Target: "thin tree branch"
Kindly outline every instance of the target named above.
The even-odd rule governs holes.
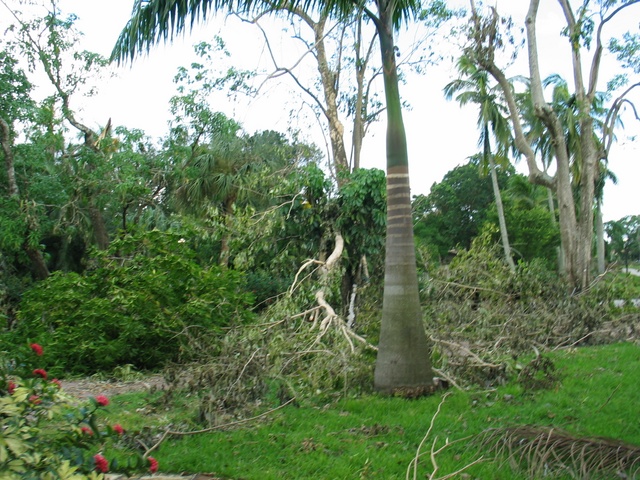
[[[187,436],[205,433],[236,426],[242,424],[260,419],[277,411],[282,409],[296,400],[295,396],[283,404],[277,407],[250,418],[240,420],[221,425],[218,425],[204,429],[193,431],[183,432],[177,431],[173,431],[169,429],[166,429],[159,441],[150,448],[146,449],[144,456],[145,458],[152,452],[157,449],[168,436]]]

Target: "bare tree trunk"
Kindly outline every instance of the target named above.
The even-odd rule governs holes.
[[[551,218],[551,222],[554,227],[557,227],[557,223],[555,211],[555,207],[553,193],[552,189],[546,187],[548,205],[550,213]],[[559,275],[564,275],[565,271],[564,258],[562,247],[560,246],[556,248],[557,258],[557,266]]]
[[[352,171],[359,169],[363,141],[366,132],[367,114],[369,105],[368,98],[368,90],[365,86],[365,73],[370,60],[375,42],[375,36],[369,43],[363,54],[360,49],[364,45],[363,41],[362,28],[363,21],[360,16],[357,21],[356,30],[356,44],[354,47],[356,58],[355,62],[356,76],[356,95],[354,111],[354,120],[352,138]]]
[[[10,197],[19,195],[19,191],[16,179],[13,152],[11,147],[12,145],[11,134],[9,124],[2,118],[0,118],[0,145],[4,154],[5,160],[5,170],[7,174],[8,184],[8,192]]]
[[[32,269],[34,276],[37,280],[45,280],[50,274],[47,266],[41,251],[28,245],[26,241],[23,245],[23,249],[31,261]]]
[[[600,275],[605,272],[605,253],[604,230],[602,214],[601,207],[601,202],[602,201],[598,200],[595,214],[596,216],[596,241],[597,263],[597,273]]]
[[[503,205],[497,177],[496,167],[494,159],[490,149],[489,138],[489,131],[488,126],[485,122],[484,129],[484,154],[489,163],[491,179],[498,217],[502,244],[506,263],[507,263],[512,274],[516,274],[516,268],[512,257],[511,252]]]
[[[108,248],[110,241],[102,210],[96,206],[92,204],[88,209],[96,245],[101,250],[105,250]]]
[[[334,166],[338,185],[342,184],[344,175],[349,172],[349,166],[344,141],[344,127],[339,117],[337,101],[340,71],[332,72],[327,59],[324,41],[325,34],[324,29],[326,23],[327,17],[323,16],[321,20],[312,27],[315,35],[318,70],[320,74],[327,108],[325,114],[329,124],[330,135]]]
[[[328,123],[331,148],[333,159],[331,166],[335,172],[336,180],[339,186],[343,181],[344,174],[349,172],[348,160],[344,142],[344,127],[339,117],[338,104],[338,98],[340,74],[340,66],[336,71],[332,71],[327,58],[325,42],[325,27],[328,17],[325,12],[317,22],[301,8],[294,8],[288,10],[302,19],[312,30],[314,34],[314,46],[316,53],[317,66],[322,85],[324,97],[324,103],[313,93],[301,84],[291,70],[285,69],[288,74],[292,76],[295,82],[311,97],[321,110]],[[277,65],[277,69],[282,70]]]
[[[594,50],[588,82],[588,88],[585,88],[580,55],[580,42],[571,41],[571,49],[576,102],[579,108],[580,134],[579,151],[576,156],[580,163],[580,201],[578,205],[574,196],[570,166],[571,159],[565,136],[564,128],[558,116],[544,98],[537,47],[536,22],[540,0],[531,0],[525,22],[526,26],[531,95],[534,113],[541,121],[552,140],[556,162],[556,173],[553,178],[538,168],[535,153],[523,132],[518,109],[511,86],[504,74],[494,63],[495,42],[499,17],[495,11],[488,22],[482,22],[476,11],[474,0],[470,0],[474,16],[474,46],[467,51],[481,67],[489,71],[499,83],[505,96],[516,135],[516,145],[527,160],[530,181],[556,190],[558,205],[560,231],[566,276],[569,283],[576,291],[587,287],[590,280],[590,269],[593,235],[593,213],[595,190],[595,176],[597,172],[598,150],[594,137],[593,122],[591,110],[595,94],[602,52],[601,34],[603,25],[623,9],[637,2],[629,2],[619,7],[614,13],[603,19],[596,30],[596,46]],[[579,38],[583,25],[576,20],[568,0],[558,0],[566,19],[569,39]]]

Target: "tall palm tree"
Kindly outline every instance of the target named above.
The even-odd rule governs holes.
[[[419,0],[379,0],[375,3],[377,11],[371,11],[364,1],[330,0],[286,0],[274,3],[269,0],[258,1],[190,0],[136,0],[131,18],[117,40],[112,56],[119,61],[130,58],[162,40],[172,40],[175,35],[193,26],[196,21],[203,20],[215,10],[236,10],[259,13],[286,6],[289,11],[299,8],[306,11],[318,11],[339,19],[346,19],[353,14],[364,13],[374,24],[378,33],[382,60],[387,119],[387,186],[388,200],[385,281],[381,331],[374,383],[378,391],[389,393],[405,388],[428,389],[433,385],[433,374],[430,361],[430,350],[425,334],[419,297],[412,219],[406,135],[403,121],[393,32],[405,21],[418,15],[422,6]]]
[[[468,58],[463,56],[458,61],[457,68],[462,78],[453,81],[445,86],[444,91],[445,97],[450,101],[457,93],[456,99],[462,106],[472,102],[479,105],[477,124],[480,131],[479,146],[483,147],[481,165],[489,168],[498,216],[501,237],[505,259],[512,273],[516,271],[511,252],[505,218],[503,205],[496,173],[495,157],[491,150],[490,129],[498,145],[498,149],[502,152],[501,159],[507,159],[506,153],[513,142],[508,121],[503,114],[506,110],[500,105],[498,96],[499,89],[489,87],[489,74],[475,66]]]

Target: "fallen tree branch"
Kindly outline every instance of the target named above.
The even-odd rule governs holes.
[[[433,470],[426,478],[429,480],[446,480],[454,477],[470,467],[485,460],[481,457],[455,471],[442,477],[436,477],[439,467],[436,458],[440,453],[453,444],[472,438],[467,437],[451,442],[447,439],[442,447],[436,449],[437,439],[437,435],[433,440],[429,454],[433,468]],[[417,448],[415,456],[410,463],[407,469],[406,480],[410,480],[410,475],[413,468],[413,480],[417,480],[418,476],[418,467],[419,459],[423,454],[419,452],[430,435],[433,429],[435,421],[446,399],[450,394],[448,391],[443,397],[431,419],[430,425],[425,435]]]
[[[324,287],[328,284],[330,272],[339,260],[344,250],[344,239],[340,233],[335,234],[334,249],[325,262],[314,259],[307,260],[299,269],[289,290],[289,294],[293,293],[297,287],[304,279],[300,280],[300,274],[312,265],[318,265],[314,271],[320,270],[321,274],[320,287],[315,294],[317,305],[300,313],[293,315],[289,318],[305,317],[309,314],[313,314],[313,324],[311,328],[314,329],[317,324],[318,314],[321,310],[324,315],[319,324],[319,332],[312,346],[318,343],[333,324],[344,336],[349,346],[352,353],[355,352],[355,346],[353,340],[361,343],[367,347],[377,351],[377,347],[371,344],[365,339],[353,331],[342,318],[338,315],[333,307],[326,301]],[[314,272],[310,272],[305,278],[309,278]]]
[[[333,251],[325,263],[326,273],[330,271],[337,262],[341,256],[344,249],[344,240],[341,234],[337,232],[335,239],[335,245]]]
[[[640,472],[640,447],[622,442],[616,439],[592,437],[579,437],[565,431],[548,427],[531,425],[521,425],[512,427],[489,429],[478,437],[481,447],[490,451],[526,471],[527,478],[539,478],[543,477],[554,478],[560,473],[576,478],[636,478]]]
[[[431,278],[431,281],[444,284],[446,285],[450,285],[475,291],[484,291],[497,294],[504,297],[511,297],[511,295],[500,291],[484,287],[473,286],[471,285],[466,285],[455,282],[449,281],[443,281],[436,279]]]
[[[323,262],[313,259],[311,259],[304,263],[299,269],[294,278],[294,280],[289,290],[289,296],[293,293],[297,284],[302,283],[298,281],[299,275],[309,266],[315,264],[319,265],[323,265]],[[305,278],[309,278],[314,272],[310,272]]]
[[[470,358],[476,361],[476,366],[494,368],[501,368],[502,366],[486,362],[480,358],[477,354],[473,353],[470,349],[462,345],[436,338],[431,336],[431,340],[435,343],[439,343],[449,347],[452,351],[456,351],[466,358]]]
[[[252,354],[249,359],[244,365],[240,373],[237,378],[231,385],[228,389],[228,393],[230,393],[232,388],[239,382],[247,368],[255,356],[255,355],[262,349],[258,348]],[[225,400],[226,402],[226,397]]]
[[[352,341],[354,339],[362,343],[369,348],[377,351],[377,347],[371,344],[365,339],[356,333],[350,328],[346,324],[342,318],[336,314],[334,309],[324,300],[324,290],[319,290],[316,294],[316,299],[320,307],[324,309],[326,313],[326,317],[322,321],[320,325],[320,333],[314,344],[318,342],[326,332],[328,330],[329,326],[333,324],[342,332],[350,346],[352,353],[355,352],[355,347]]]
[[[442,371],[438,369],[434,368],[432,368],[433,371],[438,374],[439,377],[441,377],[460,391],[464,391],[451,377],[447,375]]]
[[[436,411],[432,417],[430,423],[429,427],[426,433],[420,443],[416,451],[415,457],[409,465],[407,472],[406,479],[409,480],[409,475],[413,465],[413,476],[414,480],[418,479],[417,478],[418,468],[418,461],[420,456],[420,451],[423,445],[426,441],[430,434],[433,428],[436,419],[439,414],[442,407],[446,399],[450,395],[449,391],[443,395],[442,399],[439,404]]]
[[[200,430],[183,432],[173,431],[167,428],[159,441],[146,451],[144,455],[145,458],[152,452],[157,449],[164,440],[169,436],[187,436],[201,434],[235,426],[262,418],[283,408],[296,400],[295,396],[283,404],[277,407],[250,418],[240,420],[221,425],[219,425]]]

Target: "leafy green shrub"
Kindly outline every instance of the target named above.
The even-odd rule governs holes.
[[[129,235],[113,242],[108,251],[95,253],[92,266],[82,275],[74,273],[56,273],[25,294],[19,313],[17,329],[5,335],[5,342],[14,344],[35,341],[49,345],[45,365],[56,372],[87,374],[99,371],[110,371],[118,365],[130,364],[139,369],[153,369],[162,366],[165,362],[196,353],[201,349],[211,349],[214,340],[227,325],[248,320],[251,316],[249,309],[251,298],[243,289],[243,278],[240,273],[215,266],[204,268],[194,261],[195,254],[178,234],[151,231]]]
[[[31,355],[23,354],[24,348],[17,348],[15,357],[0,355],[0,416],[3,420],[2,434],[0,438],[0,477],[8,479],[78,480],[103,478],[103,473],[112,472],[132,473],[138,471],[157,471],[158,463],[153,457],[145,457],[133,451],[123,452],[119,447],[119,437],[126,434],[120,424],[103,426],[99,424],[97,415],[100,409],[109,405],[109,400],[100,394],[83,405],[77,405],[73,399],[65,395],[58,380],[48,378],[48,374],[43,368],[33,368],[42,357],[43,349],[39,344],[31,343]],[[128,458],[126,462],[121,461],[125,452]]]
[[[285,278],[277,276],[274,272],[270,272],[263,270],[250,271],[246,273],[246,288],[255,296],[254,306],[257,311],[260,311],[274,303],[280,295],[287,291],[291,284],[293,278]]]

